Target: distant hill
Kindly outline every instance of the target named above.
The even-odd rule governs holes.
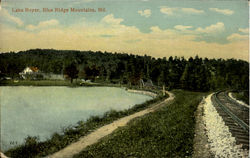
[[[169,88],[179,88],[196,91],[206,91],[225,88],[242,89],[248,89],[249,85],[249,81],[248,77],[249,73],[249,63],[243,60],[229,59],[202,59],[197,56],[193,58],[186,59],[182,57],[156,58],[147,55],[141,56],[123,53],[115,53],[86,51],[64,50],[42,49],[31,49],[33,50],[22,51],[15,53],[13,52],[0,54],[0,68],[1,76],[7,76],[13,78],[18,78],[21,71],[28,66],[36,67],[43,72],[48,73],[60,74],[64,73],[67,66],[74,64],[77,68],[78,74],[78,78],[88,79],[93,81],[97,81],[138,85],[139,85],[141,79],[146,80],[152,80],[154,85],[161,86],[164,84]]]

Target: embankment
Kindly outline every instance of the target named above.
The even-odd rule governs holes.
[[[152,92],[140,90],[128,89],[126,90],[131,93],[136,93],[150,96],[154,98],[157,97],[157,94]]]

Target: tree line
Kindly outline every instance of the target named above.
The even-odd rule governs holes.
[[[28,66],[33,66],[38,67],[41,71],[46,73],[63,74],[67,75],[71,81],[75,78],[81,78],[96,81],[136,85],[138,85],[141,80],[151,80],[155,85],[160,86],[164,85],[171,89],[178,88],[195,91],[207,91],[227,88],[240,89],[249,89],[249,64],[247,61],[232,59],[215,59],[201,58],[197,56],[186,59],[183,57],[171,57],[155,58],[147,55],[141,56],[132,54],[103,52],[99,51],[95,52],[91,51],[60,50],[48,49],[32,49],[27,51],[0,53],[0,71],[1,76],[8,76],[12,78],[18,78],[21,71]]]

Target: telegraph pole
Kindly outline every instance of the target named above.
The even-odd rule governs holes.
[[[165,84],[163,84],[163,90],[162,88],[163,96],[165,96]]]

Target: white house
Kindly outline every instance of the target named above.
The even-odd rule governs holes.
[[[31,74],[39,72],[39,69],[36,67],[27,67],[20,73],[27,74]]]
[[[36,67],[26,67],[23,71],[18,74],[24,79],[29,78],[27,77],[35,78],[35,76],[39,75],[40,72],[38,68]]]
[[[41,79],[56,80],[63,80],[65,79],[63,75],[61,74],[45,73],[41,71],[36,67],[26,67],[23,71],[18,74],[24,79]]]

